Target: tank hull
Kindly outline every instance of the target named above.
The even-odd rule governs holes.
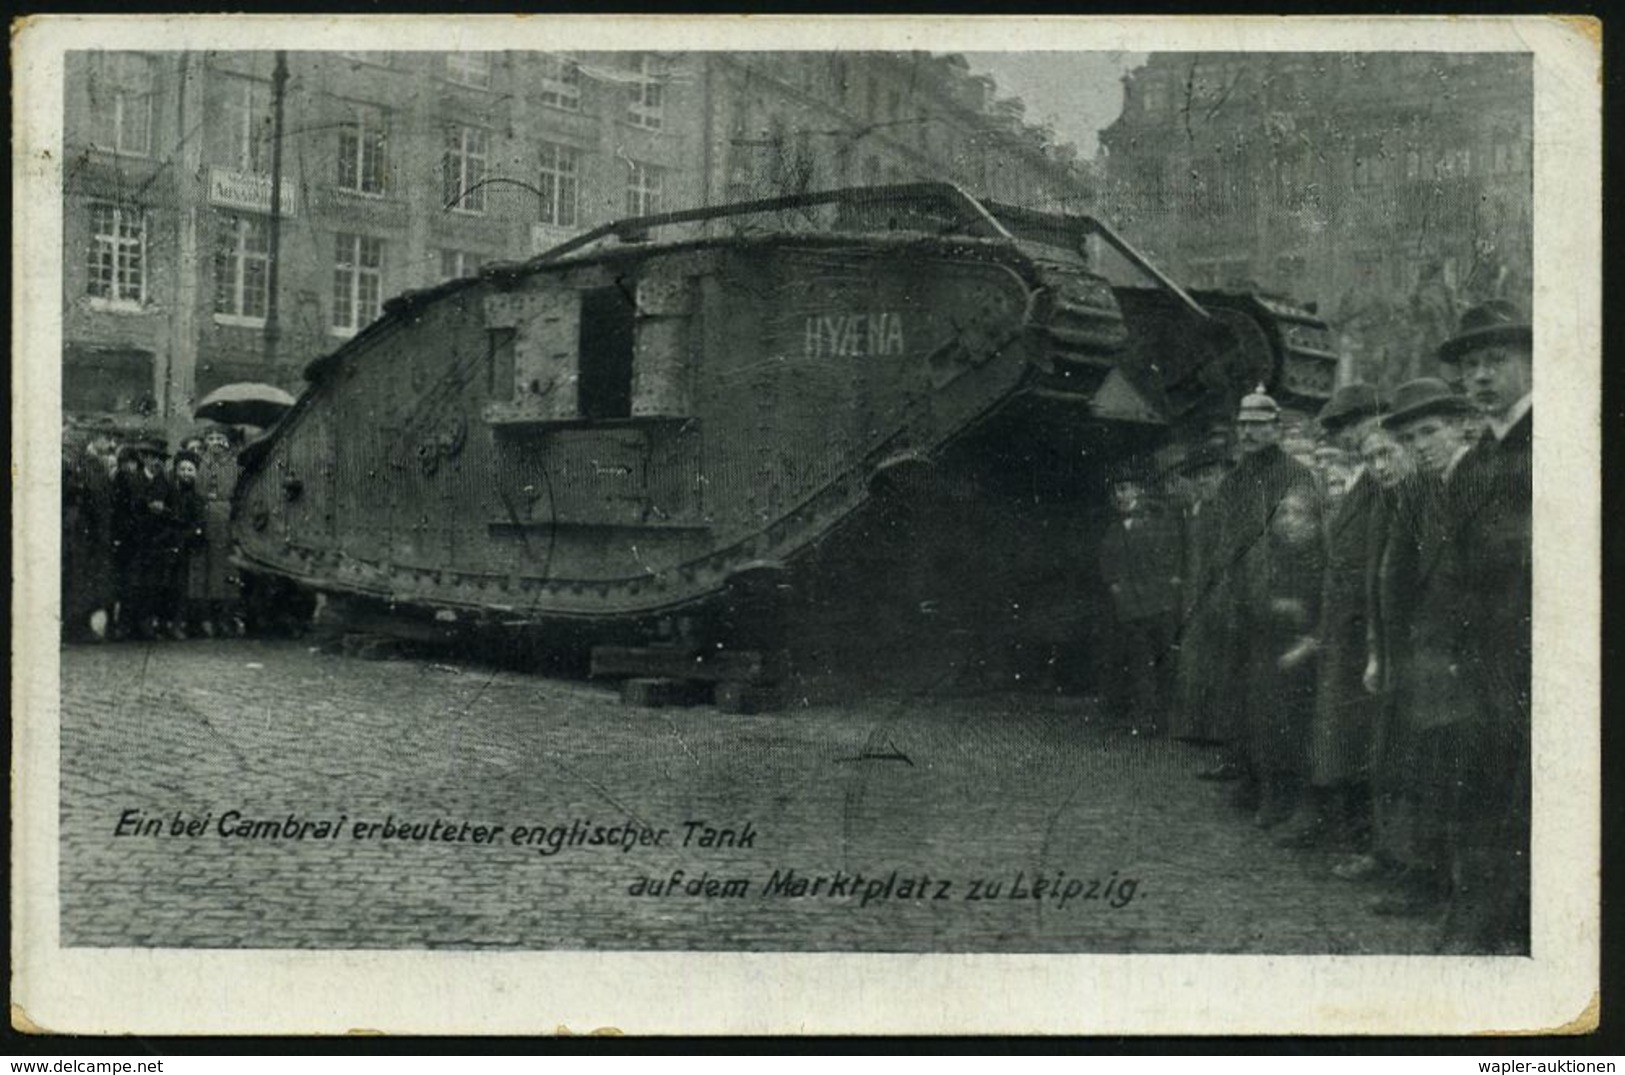
[[[443,631],[476,626],[577,644],[688,632],[735,642],[795,630],[803,652],[833,654],[885,626],[981,646],[984,638],[1066,636],[1064,605],[1090,586],[1104,465],[1124,452],[1147,450],[1178,432],[1170,418],[1208,388],[1195,376],[1176,386],[1163,370],[1201,371],[1218,341],[1188,296],[1155,288],[1134,297],[1090,272],[1084,252],[1064,244],[1039,249],[1011,237],[898,233],[850,235],[782,233],[615,247],[489,269],[480,276],[391,301],[382,320],[308,370],[311,386],[249,459],[232,508],[243,567]],[[1168,355],[1167,338],[1188,343],[1178,363]]]

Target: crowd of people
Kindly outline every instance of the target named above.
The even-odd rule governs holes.
[[[1340,387],[1317,417],[1318,443],[1284,434],[1281,410],[1262,388],[1242,400],[1230,438],[1193,449],[1171,475],[1125,470],[1112,476],[1116,519],[1101,546],[1101,572],[1115,604],[1112,709],[1144,734],[1164,733],[1212,749],[1215,761],[1198,776],[1234,784],[1233,802],[1281,847],[1333,851],[1325,866],[1338,878],[1380,886],[1370,905],[1376,914],[1437,917],[1441,953],[1528,953],[1530,811],[1532,334],[1513,306],[1496,301],[1470,309],[1437,354],[1440,376],[1406,381],[1385,398],[1369,385]]]
[[[238,475],[234,441],[239,437],[234,426],[210,426],[189,437],[172,456],[165,439],[152,433],[124,434],[112,425],[69,426],[64,430],[62,470],[62,636],[67,643],[240,635],[245,630],[239,582],[231,564],[230,500]]]

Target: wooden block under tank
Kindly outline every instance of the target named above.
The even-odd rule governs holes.
[[[622,683],[621,696],[623,704],[643,707],[690,706],[705,704],[710,699],[711,687],[709,683],[669,678],[629,678]]]
[[[344,656],[363,660],[384,661],[405,659],[414,655],[416,648],[411,640],[392,636],[358,632],[346,632],[340,640],[339,651]]]
[[[627,676],[707,681],[759,683],[769,681],[776,677],[776,663],[760,651],[714,651],[685,647],[649,647],[597,646],[591,650],[591,676],[611,678]]]
[[[715,702],[718,709],[723,712],[737,714],[753,714],[776,711],[784,708],[784,698],[782,690],[776,686],[736,682],[724,682],[717,684],[715,692]]]

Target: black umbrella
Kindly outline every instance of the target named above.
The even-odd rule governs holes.
[[[295,402],[295,396],[268,383],[240,382],[222,386],[207,394],[193,409],[194,418],[234,425],[272,426]]]

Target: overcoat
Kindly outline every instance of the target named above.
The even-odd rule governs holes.
[[[1464,655],[1483,687],[1483,702],[1493,718],[1528,736],[1532,664],[1532,415],[1530,411],[1498,442],[1488,430],[1457,467],[1461,516],[1458,527],[1461,581],[1469,597],[1473,629],[1467,639]]]
[[[63,526],[62,613],[63,621],[84,629],[92,611],[112,608],[116,593],[113,558],[113,491],[111,478],[101,460],[83,454],[64,466],[62,493]]]
[[[121,568],[121,589],[136,616],[162,615],[166,597],[171,590],[175,563],[169,507],[170,481],[161,468],[152,474],[138,468],[134,473],[120,472],[115,478],[115,525],[116,555]]]
[[[1473,615],[1471,596],[1464,587],[1458,526],[1462,474],[1459,464],[1447,481],[1427,477],[1417,490],[1411,540],[1400,540],[1391,551],[1386,584],[1395,598],[1393,605],[1408,608],[1408,616],[1387,626],[1392,636],[1387,647],[1393,666],[1393,686],[1400,717],[1415,731],[1426,731],[1458,723],[1469,716],[1475,693],[1464,657]]]
[[[1249,566],[1267,549],[1270,522],[1278,505],[1288,492],[1296,490],[1318,499],[1318,489],[1312,472],[1274,445],[1245,456],[1223,479],[1214,498],[1216,534],[1198,591],[1212,599],[1221,612],[1213,653],[1217,705],[1212,714],[1215,738],[1241,740],[1247,736],[1245,702],[1254,662],[1251,613],[1246,575]]]
[[[1329,786],[1365,781],[1369,774],[1372,733],[1380,701],[1365,689],[1364,676],[1369,654],[1369,581],[1373,549],[1372,530],[1383,499],[1373,478],[1363,474],[1341,499],[1327,525],[1327,559],[1320,609],[1318,679],[1310,738],[1310,778],[1316,785]]]
[[[209,453],[204,456],[196,484],[206,504],[205,534],[207,539],[204,555],[204,591],[199,596],[212,601],[232,600],[238,596],[235,572],[230,563],[232,544],[230,528],[230,512],[231,498],[240,472],[234,455]]]
[[[1532,527],[1532,414],[1527,414],[1498,442],[1489,431],[1458,465],[1461,494],[1459,508],[1460,576],[1471,620],[1460,658],[1476,691],[1471,716],[1455,739],[1447,773],[1450,791],[1449,826],[1455,851],[1456,901],[1445,928],[1446,937],[1486,951],[1527,951],[1529,925],[1531,780],[1530,764]]]
[[[1134,518],[1128,526],[1120,519],[1113,522],[1102,536],[1100,546],[1100,573],[1113,597],[1115,611],[1120,621],[1132,621],[1177,614],[1180,602],[1180,574],[1184,557],[1183,541],[1177,521],[1161,513],[1150,513]]]
[[[1422,859],[1416,802],[1419,785],[1419,736],[1396,702],[1396,666],[1404,646],[1415,595],[1405,582],[1405,574],[1420,557],[1420,518],[1424,497],[1435,495],[1436,480],[1418,475],[1381,494],[1372,516],[1373,561],[1368,581],[1368,651],[1378,657],[1380,690],[1370,758],[1370,776],[1373,792],[1375,850],[1389,860],[1416,866]]]
[[[206,532],[207,520],[207,501],[196,485],[175,481],[170,488],[168,499],[169,527],[167,539],[175,560],[175,581],[178,597],[186,601],[206,600],[209,596],[209,545]]]
[[[1301,775],[1307,772],[1307,752],[1316,683],[1316,662],[1309,658],[1289,670],[1279,667],[1280,658],[1313,633],[1319,618],[1325,563],[1324,535],[1318,528],[1314,534],[1292,544],[1273,532],[1247,556],[1243,600],[1248,658],[1243,694],[1249,757],[1256,771]]]
[[[1384,560],[1382,586],[1387,602],[1382,629],[1387,638],[1382,647],[1391,665],[1392,698],[1382,720],[1373,772],[1378,804],[1378,846],[1431,873],[1445,877],[1451,869],[1453,814],[1460,795],[1456,783],[1465,735],[1471,728],[1477,686],[1463,655],[1473,618],[1468,595],[1463,585],[1459,538],[1461,473],[1459,462],[1447,481],[1431,475],[1420,477],[1403,511],[1396,519]],[[1387,824],[1381,816],[1390,806],[1401,824]]]
[[[1215,554],[1217,538],[1215,503],[1198,503],[1189,510],[1186,520],[1181,619],[1176,639],[1178,658],[1175,703],[1170,731],[1175,737],[1199,740],[1220,738],[1214,720],[1218,707],[1218,655],[1224,643],[1225,617],[1215,594],[1201,588],[1210,577],[1208,566]]]

